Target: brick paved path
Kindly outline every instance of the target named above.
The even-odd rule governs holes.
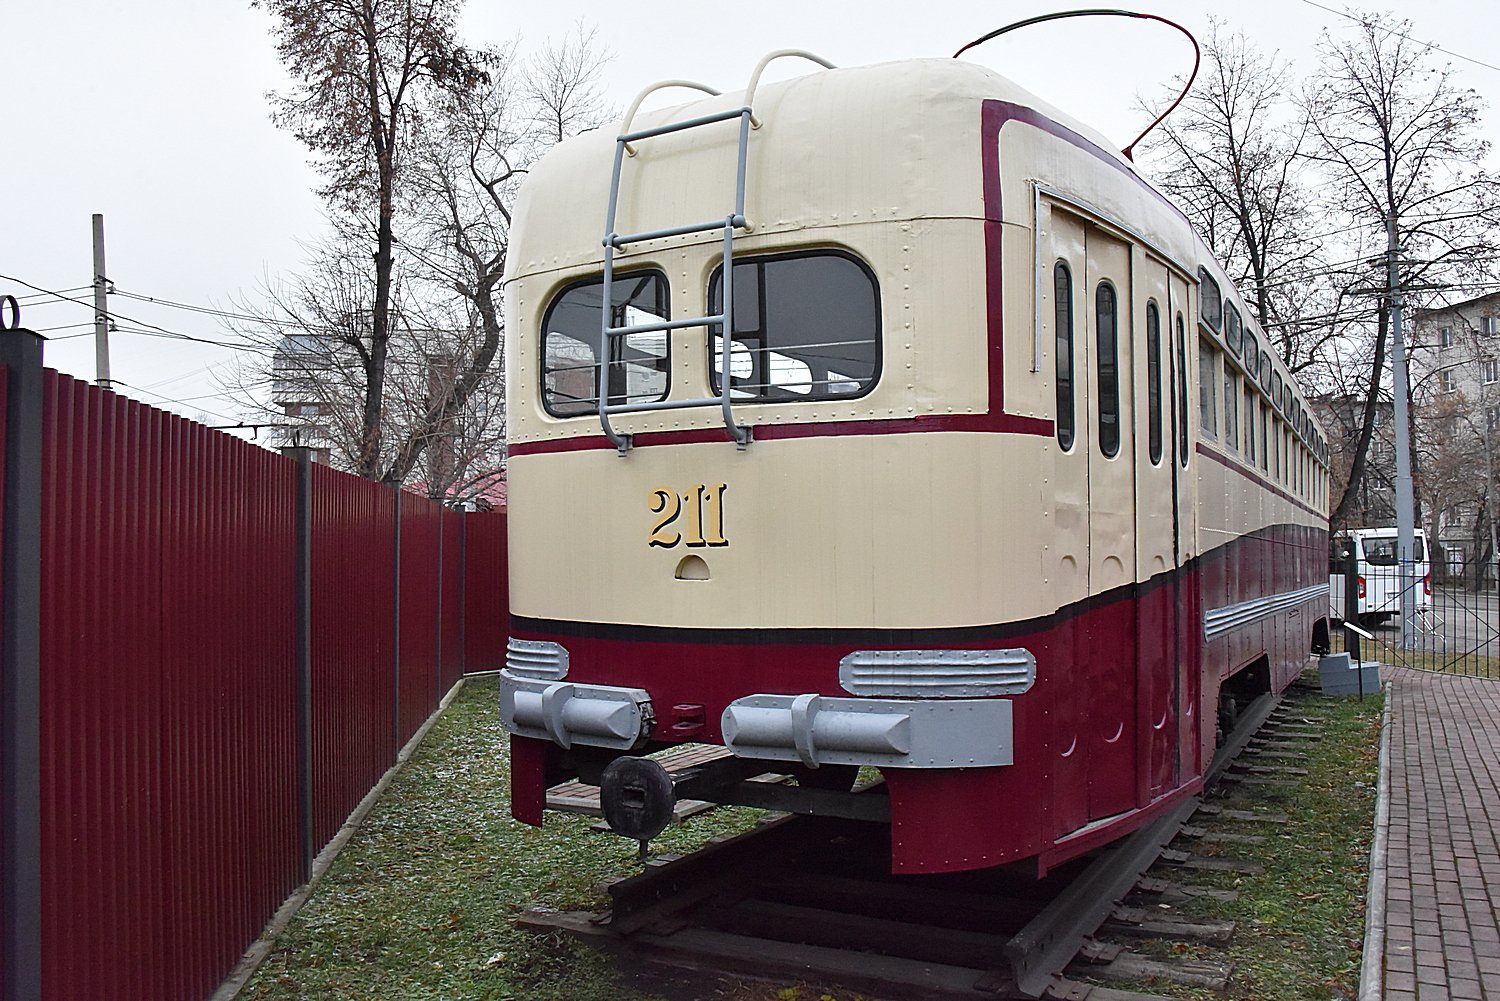
[[[1500,682],[1396,668],[1388,673],[1392,681],[1389,820],[1386,880],[1385,996],[1389,1001],[1500,1000],[1500,740]]]

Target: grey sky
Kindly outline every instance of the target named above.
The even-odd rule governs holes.
[[[23,2],[5,11],[0,96],[6,140],[0,162],[0,273],[57,291],[86,287],[91,279],[90,214],[106,215],[109,275],[120,291],[232,311],[236,298],[255,297],[266,276],[296,270],[303,257],[299,241],[313,241],[323,230],[322,207],[311,191],[317,182],[298,143],[270,125],[264,93],[286,85],[268,35],[268,18],[244,4],[173,0]],[[656,0],[514,4],[472,0],[461,27],[471,44],[498,43],[519,35],[524,49],[569,32],[578,21],[595,26],[614,57],[604,73],[609,96],[620,107],[648,82],[685,76],[728,91],[743,87],[757,59],[771,49],[802,47],[841,65],[950,54],[962,44],[1004,23],[1067,6],[1032,0],[1017,2],[763,0],[751,6]],[[1165,26],[1120,19],[1088,19],[1035,28],[992,42],[971,55],[1125,144],[1145,123],[1133,107],[1136,93],[1154,94],[1167,79],[1191,66],[1189,44]],[[129,396],[216,424],[240,416],[214,383],[213,371],[232,362],[230,349],[123,332],[112,337],[112,373]],[[1203,38],[1212,13],[1265,50],[1278,49],[1305,73],[1321,28],[1348,31],[1352,24],[1303,0],[1181,2],[1162,0],[1133,8],[1177,19]],[[1463,0],[1426,0],[1396,7],[1414,21],[1413,35],[1464,56],[1500,65],[1500,13]],[[215,317],[118,296],[110,300],[122,328],[141,321],[205,340],[234,340]],[[56,339],[90,332],[92,307],[31,299],[23,306],[25,323]],[[1451,61],[1460,81],[1491,100],[1484,133],[1500,139],[1500,71],[1436,53],[1437,61]],[[95,374],[91,335],[49,342],[47,364],[84,379]],[[0,277],[0,292],[27,296],[33,291]],[[804,72],[790,60],[771,77]],[[88,300],[88,288],[68,293]]]

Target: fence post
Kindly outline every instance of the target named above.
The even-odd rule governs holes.
[[[393,746],[392,761],[398,756],[403,746],[401,722],[401,630],[402,604],[401,600],[402,562],[402,488],[394,485],[394,519],[393,637],[392,667],[393,677]]]
[[[1344,554],[1345,600],[1344,618],[1346,623],[1359,623],[1359,595],[1358,591],[1359,561],[1352,540],[1348,551]],[[1361,655],[1360,639],[1355,631],[1345,628],[1345,649],[1350,653],[1355,664],[1360,664],[1362,660]]]
[[[314,857],[314,832],[311,655],[311,483],[312,448],[290,445],[281,449],[282,454],[297,463],[296,489],[295,580],[294,584],[296,669],[297,678],[296,703],[299,833],[303,867],[303,883],[310,879]]]
[[[3,551],[0,555],[0,595],[4,598],[0,621],[0,775],[0,996],[13,1001],[38,1001],[41,997],[42,924],[40,742],[40,633],[42,448],[43,444],[42,338],[29,330],[0,330],[0,364],[7,370],[4,448]]]
[[[458,622],[458,675],[461,680],[467,673],[467,561],[469,513],[466,509],[456,512],[460,520],[458,566],[457,610]]]
[[[435,711],[442,698],[443,666],[444,590],[444,562],[445,552],[444,507],[439,503],[436,522],[437,526],[437,551],[435,583],[436,590],[435,601],[436,612],[434,679],[434,700],[431,707]]]

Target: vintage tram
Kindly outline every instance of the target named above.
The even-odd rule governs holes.
[[[759,65],[743,93],[705,92],[683,106],[641,113],[639,98],[617,129],[585,133],[550,152],[527,180],[515,216],[506,275],[511,636],[502,684],[502,719],[511,736],[513,815],[539,825],[549,784],[681,742],[723,744],[738,762],[797,775],[820,812],[838,812],[839,796],[887,795],[893,872],[943,872],[1023,862],[1045,870],[1133,830],[1200,789],[1221,709],[1234,699],[1284,688],[1327,637],[1327,446],[1296,384],[1181,213],[1103,138],[990,70],[958,59],[925,59],[838,70],[803,52],[775,52]],[[773,58],[816,59],[809,74],[762,85],[761,72]],[[844,793],[859,766],[879,768],[883,790]]]

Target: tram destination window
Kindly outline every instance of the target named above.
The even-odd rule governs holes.
[[[853,257],[833,250],[734,260],[732,328],[730,364],[731,396],[736,399],[762,401],[799,401],[858,397],[870,391],[878,378],[880,361],[878,292],[874,275]],[[710,327],[710,372],[715,394],[722,390],[722,324]],[[710,278],[709,312],[719,314],[723,303],[723,266]]]
[[[603,278],[595,278],[566,287],[551,303],[544,317],[542,343],[542,393],[545,410],[557,417],[597,413],[598,379],[597,348],[602,328]],[[668,385],[668,333],[662,330],[629,334],[612,339],[607,370],[610,404],[655,402],[665,398]],[[610,325],[616,327],[642,325],[668,318],[668,282],[662,273],[649,271],[615,275],[610,288]]]

